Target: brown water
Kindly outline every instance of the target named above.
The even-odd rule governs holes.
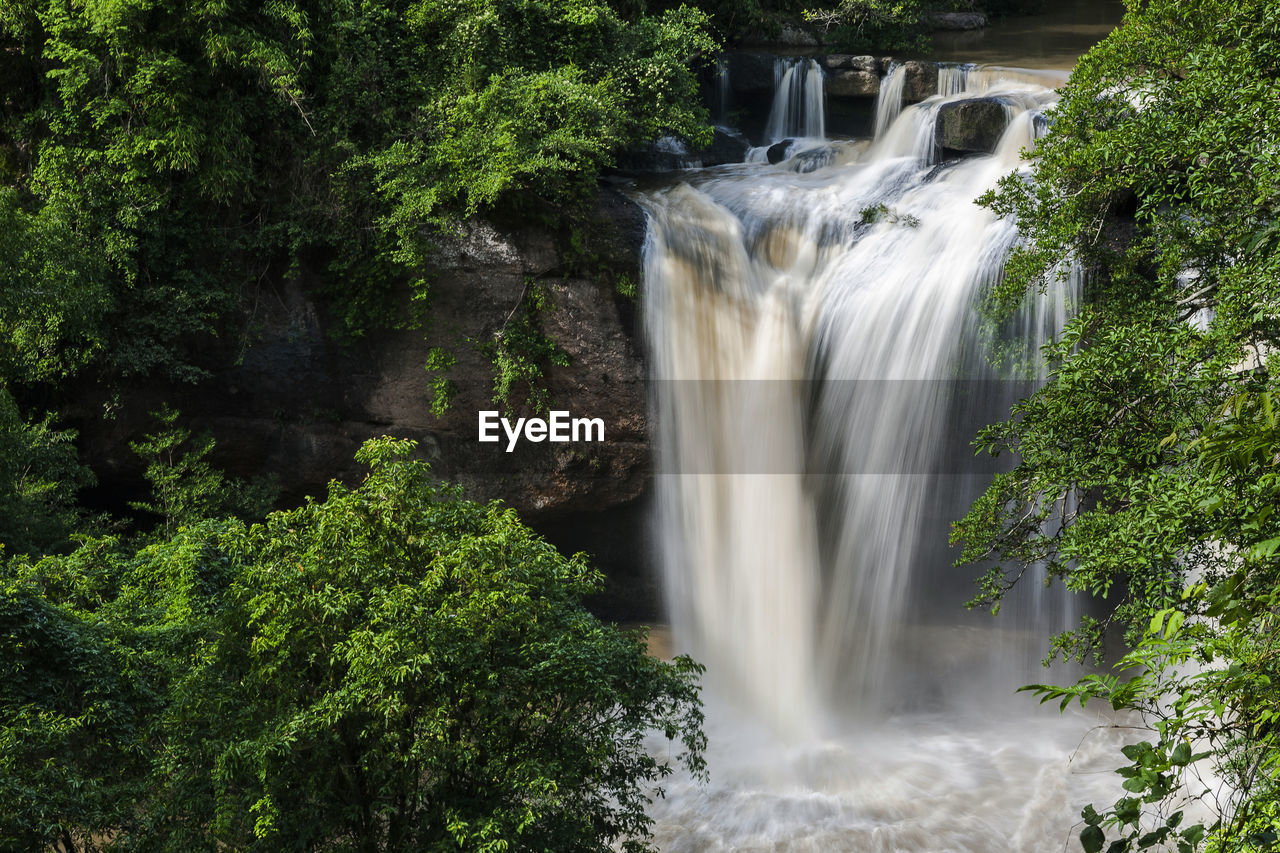
[[[962,605],[971,589],[952,569],[943,519],[959,517],[975,483],[938,468],[958,411],[977,405],[969,396],[934,390],[956,377],[988,377],[973,309],[1017,236],[1014,226],[971,200],[1020,167],[1068,68],[1120,20],[1120,3],[1074,0],[1043,16],[1005,21],[983,34],[943,34],[930,58],[989,67],[942,69],[937,95],[907,107],[886,97],[874,141],[800,140],[826,160],[743,163],[704,171],[641,197],[649,217],[643,306],[655,400],[657,539],[663,559],[672,631],[650,634],[652,653],[691,652],[704,663],[710,781],[676,772],[651,808],[657,847],[667,853],[1046,853],[1076,849],[1081,806],[1119,796],[1120,749],[1131,732],[1092,709],[1059,715],[1013,690],[1030,681],[1070,682],[1074,675],[1039,668],[1044,639],[1079,620],[1079,603],[1032,580],[995,620],[967,624]],[[936,137],[938,112],[949,102],[975,96],[998,97],[1013,119],[993,155],[940,165]],[[1020,331],[1029,352],[1055,336],[1081,294],[1077,276],[1071,286],[1043,294]],[[774,114],[823,109],[823,100],[781,84]],[[894,210],[893,218],[867,223],[861,210]],[[831,128],[805,114],[792,127]]]
[[[918,58],[1042,69],[1071,69],[1082,55],[1119,25],[1124,13],[1123,0],[1047,0],[1044,14],[999,19],[983,30],[960,32],[940,32],[934,34],[932,47]]]

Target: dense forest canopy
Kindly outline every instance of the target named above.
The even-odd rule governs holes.
[[[410,460],[411,444],[387,439],[369,442],[360,453],[371,474],[356,490],[334,483],[328,496],[250,527],[235,519],[202,519],[141,548],[115,537],[89,540],[69,556],[9,560],[0,573],[0,845],[9,850],[493,850],[646,850],[646,804],[677,761],[701,773],[703,742],[696,665],[684,657],[668,663],[647,655],[643,636],[600,623],[580,603],[602,580],[581,558],[567,559],[521,524],[512,510],[460,500],[455,491],[433,487],[424,463]],[[656,734],[677,743],[656,758],[646,740]]]
[[[379,291],[398,281],[429,278],[423,258],[432,231],[500,201],[543,214],[576,201],[616,150],[669,132],[696,138],[707,132],[691,63],[714,48],[703,15],[686,7],[626,20],[603,2],[347,3],[9,3],[0,22],[0,83],[6,93],[0,133],[6,266],[13,271],[4,306],[4,365],[11,381],[57,378],[100,358],[125,375],[158,370],[194,379],[183,339],[215,330],[246,287],[304,264],[318,273],[345,310],[351,335],[386,317]]]

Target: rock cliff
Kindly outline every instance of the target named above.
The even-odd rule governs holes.
[[[335,324],[302,275],[279,282],[250,310],[243,339],[213,341],[200,360],[212,376],[198,385],[138,384],[111,397],[94,386],[84,388],[68,414],[100,479],[104,502],[120,502],[141,487],[141,466],[127,445],[155,426],[145,414],[167,401],[197,428],[210,430],[217,439],[217,462],[237,475],[276,474],[287,502],[322,493],[329,479],[356,480],[362,475],[352,456],[366,438],[387,434],[415,439],[439,477],[460,483],[474,499],[502,498],[532,523],[625,504],[644,493],[650,473],[645,372],[637,347],[634,303],[610,285],[574,272],[551,235],[531,226],[509,233],[479,220],[440,246],[438,272],[431,286],[429,318],[423,328],[373,333],[362,339],[342,343],[334,338]],[[567,366],[547,365],[544,382],[554,408],[605,420],[605,442],[561,444],[523,442],[508,454],[504,445],[477,442],[478,411],[500,409],[493,401],[493,367],[482,350],[514,317],[535,287],[545,305],[536,317],[540,331],[568,357]],[[601,191],[588,252],[616,278],[637,282],[645,222],[640,208],[614,190]],[[425,367],[434,347],[457,359],[445,375],[456,389],[450,409],[439,417],[431,410],[433,376]],[[518,407],[514,415],[534,414]]]

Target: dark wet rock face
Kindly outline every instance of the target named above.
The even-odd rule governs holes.
[[[216,463],[238,476],[277,475],[288,503],[308,494],[322,496],[331,478],[357,483],[364,473],[352,457],[367,438],[386,434],[415,439],[437,476],[462,484],[472,499],[502,498],[533,522],[626,504],[645,492],[651,472],[645,371],[634,336],[634,305],[601,280],[572,273],[552,236],[531,226],[510,233],[478,220],[441,246],[428,323],[417,330],[384,331],[342,344],[332,334],[335,325],[303,277],[281,281],[259,307],[253,338],[223,341],[203,354],[212,378],[197,386],[144,384],[122,389],[119,410],[130,414],[106,419],[106,392],[88,384],[67,406],[69,418],[80,431],[84,456],[94,466],[106,495],[133,493],[141,482],[141,465],[127,445],[156,426],[146,414],[168,401],[196,430],[210,430],[217,440]],[[519,443],[513,453],[504,452],[506,443],[478,443],[478,412],[500,408],[493,401],[493,367],[476,345],[495,339],[531,287],[541,288],[546,300],[539,322],[541,332],[569,356],[569,365],[545,367],[545,382],[554,408],[605,420],[604,443]],[[645,224],[640,208],[616,192],[603,191],[596,207],[597,226],[588,243],[597,266],[637,284]],[[437,346],[457,358],[447,375],[457,389],[454,402],[443,416],[433,414],[428,355]]]
[[[774,54],[739,52],[726,55],[726,59],[730,77],[730,88],[735,95],[760,95],[772,97],[775,87],[774,64],[777,58]]]
[[[750,141],[741,133],[733,129],[716,127],[712,142],[707,148],[698,150],[696,154],[704,166],[712,166],[743,162],[751,146]]]
[[[937,94],[938,86],[939,69],[937,63],[911,60],[903,63],[905,79],[904,80],[903,97],[906,102],[913,103],[922,101],[931,96]]]
[[[666,138],[639,148],[623,152],[618,158],[617,169],[625,173],[650,172],[666,172],[744,162],[751,145],[747,138],[735,129],[716,127],[711,142],[704,148],[693,148],[682,140]]]
[[[621,153],[617,160],[617,167],[623,171],[634,172],[661,172],[700,167],[703,163],[684,141],[668,137]]]
[[[789,155],[789,151],[795,141],[792,139],[785,139],[770,146],[766,152],[766,156],[769,163],[775,164],[785,161]]]

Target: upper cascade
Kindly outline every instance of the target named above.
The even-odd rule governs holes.
[[[778,58],[774,65],[775,94],[765,132],[766,141],[773,143],[788,138],[801,137],[819,139],[825,138],[825,99],[824,76],[821,66],[815,60]]]
[[[873,57],[774,58],[773,95],[760,145],[745,152],[746,162],[776,164],[786,161],[789,170],[802,172],[874,157],[910,157],[930,163],[959,154],[985,153],[1018,158],[1021,148],[1031,145],[1044,124],[1043,110],[1056,101],[1056,88],[1066,80],[1061,72],[968,64],[878,60]],[[829,138],[826,105],[828,77],[823,65],[837,59],[844,64],[854,61],[860,73],[878,80],[869,135],[873,143],[868,153],[864,143],[851,143],[851,135],[836,134]],[[733,56],[717,62],[716,113],[725,118],[738,78],[730,78]],[[1005,137],[1006,128],[1016,123],[1033,129],[1031,137],[1019,130],[1020,145]],[[851,144],[860,150],[856,156],[845,150]]]
[[[910,156],[932,163],[940,159],[944,148],[976,150],[967,146],[951,145],[948,140],[939,138],[940,119],[959,104],[980,99],[999,109],[1000,122],[994,127],[985,128],[964,127],[967,135],[980,137],[975,149],[998,155],[1007,166],[1016,165],[1022,148],[1033,145],[1036,137],[1035,128],[1041,125],[1043,111],[1058,100],[1054,87],[1063,81],[1056,72],[990,66],[945,64],[938,66],[937,92],[915,104],[903,106],[903,86],[906,65],[891,66],[876,103],[875,148],[880,157]],[[958,121],[972,125],[981,121],[982,114],[975,110],[970,116],[960,111]],[[1009,138],[1009,127],[1019,124],[1014,138]],[[1018,121],[1025,114],[1027,119]]]

